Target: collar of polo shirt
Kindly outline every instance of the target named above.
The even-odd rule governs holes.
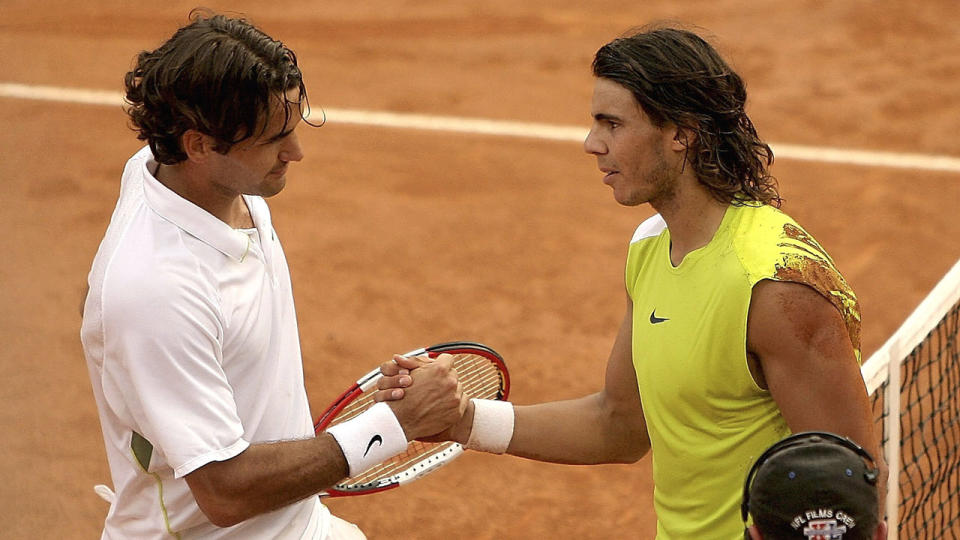
[[[152,158],[143,162],[144,172],[144,194],[146,202],[156,213],[190,234],[232,258],[242,260],[248,249],[249,238],[246,234],[231,227],[205,210],[177,194],[159,182],[151,172],[156,169],[157,164]],[[264,216],[258,210],[254,198],[244,195],[244,199],[259,232],[272,229],[263,227]]]

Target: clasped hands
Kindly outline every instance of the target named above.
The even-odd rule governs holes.
[[[395,354],[392,360],[381,364],[380,369],[382,376],[377,382],[378,391],[373,395],[376,402],[388,402],[401,425],[408,440],[419,440],[431,442],[454,440],[454,432],[468,408],[469,400],[463,391],[453,364],[454,356],[441,353],[435,360],[425,356],[408,357]]]

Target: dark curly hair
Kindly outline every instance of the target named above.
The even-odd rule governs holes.
[[[136,66],[125,75],[127,111],[140,140],[147,141],[157,161],[164,164],[175,164],[187,158],[179,139],[188,130],[193,129],[215,138],[217,152],[226,153],[235,144],[248,138],[261,135],[266,128],[271,100],[287,105],[286,91],[299,88],[298,108],[302,117],[307,101],[306,91],[296,57],[292,51],[243,19],[229,18],[202,9],[190,12],[191,23],[181,28],[166,42],[155,51],[143,51],[137,56]],[[284,128],[291,118],[291,107],[285,107],[287,113]]]
[[[596,54],[592,67],[594,76],[614,81],[630,90],[654,125],[661,127],[669,122],[695,135],[688,145],[687,160],[700,182],[708,188],[718,201],[738,205],[754,201],[779,206],[781,201],[775,178],[769,174],[768,167],[773,163],[773,151],[759,137],[754,126],[745,112],[746,92],[743,80],[727,64],[712,46],[693,32],[673,27],[646,27],[604,45]]]

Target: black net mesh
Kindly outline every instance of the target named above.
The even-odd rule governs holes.
[[[960,539],[960,353],[958,339],[960,328],[960,303],[953,306],[922,342],[901,362],[900,415],[900,468],[899,482],[900,496],[898,524],[900,539]],[[889,411],[883,396],[887,393],[888,382],[884,382],[873,394],[873,410],[882,427]],[[883,442],[885,447],[890,435],[883,430]]]

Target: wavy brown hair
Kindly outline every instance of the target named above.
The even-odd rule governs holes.
[[[295,53],[243,19],[226,17],[204,10],[193,10],[190,15],[191,23],[181,28],[157,50],[139,52],[135,67],[125,75],[127,111],[140,140],[147,141],[157,161],[164,164],[174,164],[187,159],[179,139],[188,130],[193,129],[215,138],[217,152],[226,153],[235,144],[248,138],[261,135],[266,128],[272,100],[280,105],[287,105],[286,91],[299,88],[298,108],[302,117],[307,103],[306,91]],[[291,107],[284,107],[287,113],[284,129],[291,118]]]
[[[767,171],[773,160],[773,151],[759,137],[753,124],[745,112],[746,92],[743,80],[728,65],[712,46],[696,34],[687,30],[669,27],[648,27],[614,40],[600,48],[595,56],[592,67],[595,76],[613,81],[630,90],[654,125],[662,127],[669,122],[693,135],[693,140],[687,141],[687,160],[700,182],[708,188],[716,199],[731,204],[742,204],[753,201],[779,206],[781,201],[775,178]]]

